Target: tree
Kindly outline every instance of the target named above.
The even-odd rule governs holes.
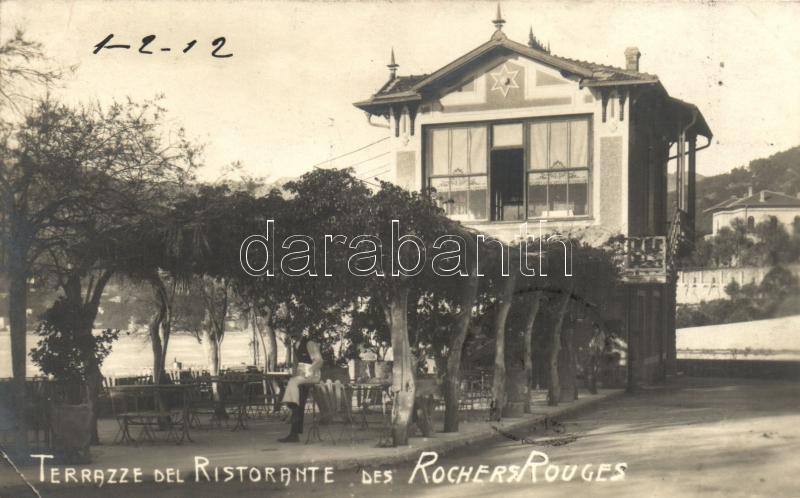
[[[450,235],[440,240],[442,249],[454,250],[461,249],[459,265],[463,268],[463,272],[441,275],[434,272],[425,272],[415,281],[411,291],[409,317],[409,327],[413,332],[411,343],[420,356],[432,356],[436,362],[440,375],[445,406],[444,432],[458,432],[461,376],[464,346],[473,321],[480,284],[477,253],[479,247],[474,234],[455,222],[451,222],[446,232]],[[481,267],[485,269],[485,262],[493,258],[486,253],[481,261]],[[483,247],[484,253],[490,252],[489,248]]]
[[[49,65],[41,44],[27,39],[22,30],[17,30],[13,37],[0,43],[0,207],[0,252],[9,275],[9,298],[8,307],[12,360],[13,389],[17,411],[15,444],[20,454],[27,454],[27,428],[25,414],[25,385],[27,315],[27,280],[30,276],[28,252],[31,248],[27,240],[30,236],[31,228],[22,220],[28,212],[26,193],[28,189],[25,178],[16,178],[15,171],[20,158],[16,148],[18,144],[15,135],[19,123],[8,121],[12,113],[22,111],[22,104],[31,100],[34,92],[59,80],[65,71]],[[21,241],[26,242],[20,246],[15,245]]]
[[[444,432],[457,432],[459,423],[458,409],[461,395],[460,391],[462,355],[466,338],[472,322],[473,311],[478,293],[479,287],[478,266],[474,255],[477,250],[477,245],[470,236],[463,239],[469,242],[467,256],[470,261],[466,283],[462,284],[462,290],[458,304],[457,313],[454,323],[454,330],[450,335],[451,339],[447,349],[447,364],[444,388],[445,410]]]
[[[35,92],[37,88],[47,87],[56,83],[63,77],[66,72],[70,72],[73,68],[63,68],[57,67],[50,63],[44,52],[41,44],[26,37],[23,30],[17,29],[12,37],[0,43],[0,116],[5,108],[10,108],[15,111],[22,111],[21,103],[35,101]]]
[[[325,317],[330,310],[355,309],[353,303],[359,299],[369,301],[367,308],[379,312],[390,337],[394,358],[392,388],[395,394],[392,419],[394,445],[406,445],[408,440],[408,428],[415,400],[417,362],[414,357],[409,336],[409,317],[413,303],[409,301],[409,295],[428,269],[424,255],[439,237],[446,234],[451,223],[427,193],[413,193],[384,182],[374,194],[347,171],[316,170],[285,186],[291,195],[291,213],[303,212],[304,217],[292,226],[319,244],[327,235],[344,237],[345,242],[324,252],[327,260],[305,258],[296,260],[299,276],[287,278],[286,290],[292,297],[286,304],[292,312],[307,317],[295,327],[312,332],[326,322]],[[336,275],[336,279],[316,277],[324,270]],[[397,261],[402,261],[403,269],[397,267]],[[398,243],[401,237],[410,243]],[[346,249],[356,249],[355,255]]]
[[[778,220],[775,216],[770,216],[769,218],[757,224],[753,230],[757,238],[754,249],[756,253],[761,255],[760,259],[760,263],[773,267],[794,261],[797,257],[796,247],[792,242],[790,235],[782,224]]]
[[[741,253],[741,246],[747,243],[747,239],[735,231],[727,227],[723,227],[718,232],[714,239],[711,254],[717,266],[730,266],[736,264],[737,258]]]
[[[494,322],[495,348],[492,394],[493,399],[492,406],[493,413],[489,416],[495,420],[500,420],[506,404],[506,367],[505,348],[506,322],[514,299],[519,268],[515,268],[512,263],[508,277],[498,276],[501,285],[496,296],[496,309]]]
[[[239,260],[239,244],[248,236],[261,230],[257,214],[261,208],[258,198],[246,191],[232,190],[230,185],[201,185],[196,191],[185,196],[176,203],[169,216],[168,253],[180,263],[179,277],[188,279],[189,292],[200,296],[203,306],[203,326],[195,332],[206,351],[210,371],[213,376],[219,375],[221,363],[220,349],[226,333],[226,323],[235,300],[237,279],[241,277],[242,271]],[[177,265],[172,265],[173,270],[177,271]]]
[[[152,288],[156,310],[147,326],[153,354],[153,384],[163,384],[166,378],[166,360],[169,342],[171,334],[174,315],[174,305],[179,283],[176,279],[162,276],[156,267],[152,272],[149,280]]]
[[[3,165],[0,175],[0,194],[5,214],[0,234],[5,251],[10,283],[9,311],[12,341],[12,361],[15,378],[24,379],[27,282],[32,275],[43,277],[62,289],[67,303],[82,317],[75,334],[90,336],[103,290],[112,274],[138,254],[129,253],[130,227],[138,223],[160,195],[164,185],[184,183],[190,178],[196,149],[179,133],[173,142],[166,142],[161,135],[161,117],[164,111],[153,102],[115,104],[106,109],[96,106],[70,107],[50,101],[42,101],[28,114],[22,123],[6,134],[0,143]],[[99,389],[99,366],[87,365],[91,371],[86,377],[93,394]]]
[[[562,342],[561,334],[566,318],[572,298],[572,292],[574,284],[574,279],[571,279],[569,284],[565,289],[561,289],[556,314],[556,321],[551,333],[550,341],[549,362],[549,368],[550,380],[548,388],[548,405],[552,406],[556,406],[561,398],[561,386],[558,365]]]
[[[532,388],[533,376],[533,342],[534,328],[539,311],[542,303],[543,291],[539,290],[533,291],[529,290],[529,294],[526,298],[526,306],[528,309],[528,313],[524,328],[523,345],[523,358],[526,384],[528,394]],[[530,406],[528,402],[525,405],[525,412],[530,414]]]
[[[78,336],[75,332],[80,326],[81,317],[75,314],[75,310],[67,303],[64,298],[60,296],[43,315],[37,329],[37,333],[41,338],[36,347],[31,353],[32,359],[40,368],[43,373],[65,381],[82,381],[90,365],[96,362],[100,364],[111,351],[111,343],[118,337],[118,332],[111,329],[106,329],[96,336]],[[87,341],[84,345],[75,341]]]

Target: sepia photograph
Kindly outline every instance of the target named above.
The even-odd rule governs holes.
[[[787,0],[396,0],[194,0],[46,1],[0,0],[0,498],[331,496],[348,498],[389,496],[792,497],[800,493],[800,124],[800,2]]]

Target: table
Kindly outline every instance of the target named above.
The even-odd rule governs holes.
[[[120,426],[115,442],[126,443],[136,443],[130,432],[130,426],[135,425],[141,426],[140,436],[155,441],[152,426],[162,427],[165,423],[168,431],[166,438],[174,437],[177,444],[185,440],[192,441],[189,431],[189,411],[188,394],[191,389],[196,387],[192,384],[143,384],[141,385],[130,385],[116,386],[109,389],[114,415]],[[180,424],[176,423],[173,417],[178,410],[170,409],[163,395],[176,393],[180,395]],[[177,424],[181,427],[180,434],[175,430]]]
[[[379,439],[379,446],[383,446],[390,442],[391,438],[391,410],[390,406],[392,402],[391,383],[387,382],[372,383],[368,382],[355,382],[347,385],[350,391],[356,400],[357,406],[361,415],[360,425],[362,430],[368,429],[368,421],[367,416],[370,406],[380,404],[381,412],[382,430]]]
[[[250,399],[249,392],[249,387],[253,385],[260,385],[261,381],[258,377],[247,374],[242,375],[229,375],[218,377],[212,377],[208,380],[212,385],[217,383],[219,395],[220,410],[227,414],[228,407],[233,407],[236,419],[232,431],[247,429],[246,418],[247,405]],[[219,417],[216,409],[215,411],[215,417]]]
[[[391,401],[390,383],[366,383],[357,382],[347,384],[356,398],[357,406],[361,408],[362,413],[364,417],[363,425],[366,429],[366,413],[371,405],[380,405],[383,413],[385,412],[387,403]]]

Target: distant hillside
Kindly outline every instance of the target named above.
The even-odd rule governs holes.
[[[675,190],[675,173],[668,173],[667,182],[668,187],[668,191],[671,195]],[[696,174],[696,181],[699,182],[707,178],[705,175]]]
[[[697,186],[697,217],[696,228],[699,233],[710,233],[712,226],[712,218],[710,214],[703,213],[704,210],[716,204],[733,196],[741,197],[747,194],[748,187],[752,186],[754,193],[764,189],[795,195],[800,191],[800,145],[767,157],[754,160],[747,165],[735,168],[727,173],[698,179]],[[713,153],[712,147],[707,153]]]

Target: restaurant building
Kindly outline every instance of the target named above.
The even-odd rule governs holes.
[[[624,238],[624,287],[619,291],[618,308],[607,312],[620,323],[618,332],[629,341],[629,383],[651,382],[675,367],[675,256],[693,240],[696,152],[709,145],[712,135],[698,107],[670,96],[657,76],[639,71],[640,50],[632,46],[619,55],[625,67],[613,67],[555,55],[530,32],[527,45],[509,39],[503,31],[504,21],[498,6],[494,32],[486,42],[429,74],[401,75],[392,50],[388,81],[369,98],[353,104],[367,114],[370,121],[383,119],[391,140],[391,181],[410,190],[433,188],[448,216],[476,230],[512,242],[526,221],[538,232],[539,220],[545,220],[548,233],[572,234],[596,245],[617,234]],[[668,206],[667,165],[676,172],[677,202]]]

